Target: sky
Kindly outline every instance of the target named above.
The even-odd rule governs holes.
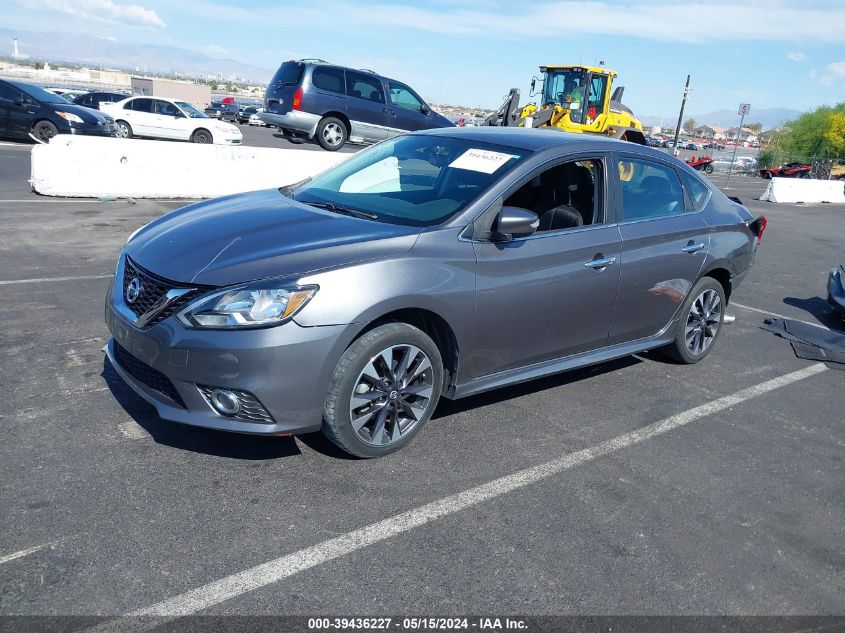
[[[620,74],[616,84],[626,86],[624,102],[639,114],[671,117],[676,115],[687,73],[693,75],[687,113],[734,109],[743,101],[755,108],[783,107],[801,110],[845,101],[845,0],[710,0],[703,2],[676,0],[628,0],[616,1],[534,0],[522,3],[511,0],[399,0],[238,0],[0,0],[0,26],[33,30],[55,30],[96,35],[131,42],[166,44],[200,51],[212,57],[234,59],[272,70],[289,58],[316,57],[344,65],[367,68],[409,83],[429,101],[496,108],[512,86],[520,89],[526,103],[529,83],[541,64],[597,64],[600,60]]]

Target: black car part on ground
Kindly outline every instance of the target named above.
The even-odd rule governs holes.
[[[790,342],[797,357],[808,360],[823,361],[829,368],[845,371],[845,333],[836,332],[823,327],[814,325],[791,319],[772,318],[765,321],[761,329],[771,332]]]

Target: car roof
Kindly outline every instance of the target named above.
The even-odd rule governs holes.
[[[512,127],[472,126],[468,127],[440,128],[415,132],[415,134],[422,134],[452,137],[487,143],[505,145],[519,149],[538,151],[556,147],[565,147],[573,151],[582,150],[632,150],[659,157],[666,157],[665,153],[654,150],[643,145],[595,135],[568,133],[553,129]]]

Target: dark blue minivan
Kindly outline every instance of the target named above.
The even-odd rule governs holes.
[[[282,64],[267,87],[265,97],[265,112],[259,114],[261,119],[291,137],[315,140],[326,150],[333,151],[340,149],[348,141],[359,143],[374,143],[410,131],[453,126],[452,122],[433,111],[416,92],[404,83],[381,76],[369,70],[359,70],[328,64],[322,60],[304,59]]]

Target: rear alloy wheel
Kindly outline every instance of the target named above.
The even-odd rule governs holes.
[[[704,171],[709,174],[712,174],[714,170],[712,164],[709,164],[704,167]]]
[[[57,135],[59,131],[56,125],[49,121],[39,121],[33,128],[32,135],[43,143],[49,143],[50,139]]]
[[[117,133],[117,138],[132,138],[133,134],[132,129],[129,123],[119,119],[116,123]]]
[[[390,323],[375,328],[354,342],[341,357],[330,384],[324,412],[324,432],[329,439],[350,454],[367,458],[382,456],[404,447],[423,428],[436,407],[442,389],[443,367],[439,350],[432,340],[421,330],[404,323]]]
[[[335,151],[341,148],[346,143],[348,136],[348,132],[344,123],[339,119],[332,117],[326,117],[320,121],[317,127],[316,134],[316,138],[320,146],[329,151]]]
[[[710,277],[703,277],[692,289],[680,312],[680,316],[676,329],[676,339],[663,350],[673,359],[686,364],[694,364],[703,359],[711,350],[721,330],[725,303],[724,290],[719,282]]]
[[[207,130],[203,129],[197,129],[191,137],[191,142],[199,144],[211,144],[213,141],[211,133]]]

